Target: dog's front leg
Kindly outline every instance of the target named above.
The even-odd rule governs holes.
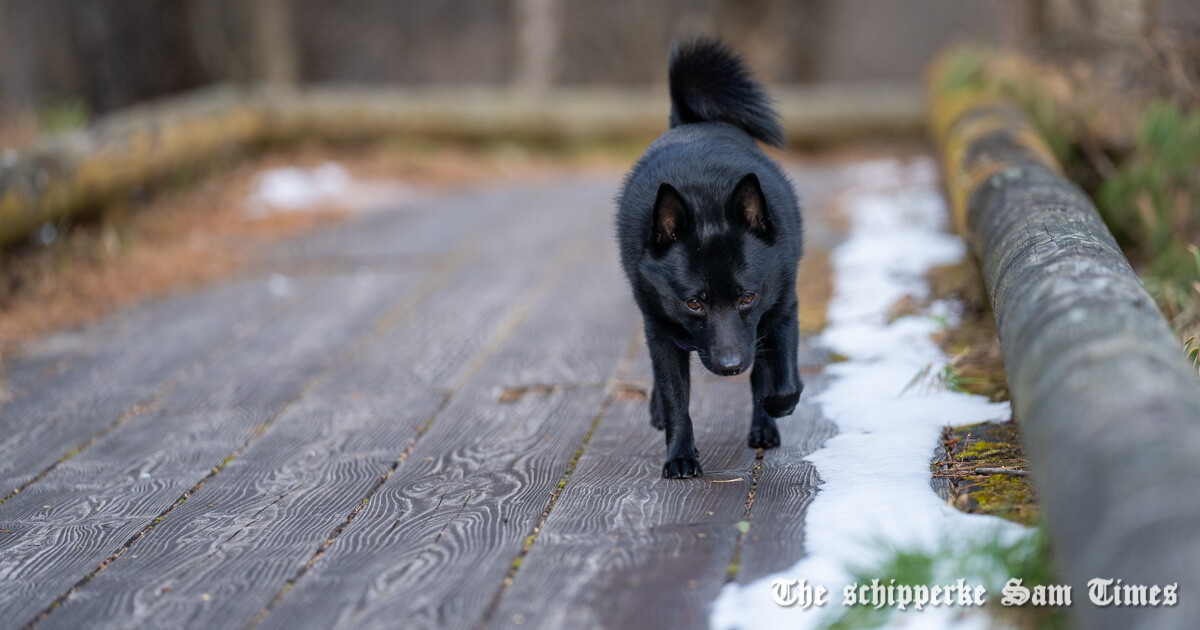
[[[780,436],[775,419],[764,410],[764,401],[770,397],[773,391],[773,377],[771,365],[772,361],[764,357],[755,363],[751,373],[751,383],[753,395],[753,403],[752,422],[748,438],[748,447],[753,448],[773,448],[780,445]],[[764,353],[769,356],[777,350],[770,345],[773,339],[767,338]]]
[[[772,346],[764,358],[769,362],[771,375],[770,382],[770,391],[761,398],[763,411],[772,418],[778,418],[792,414],[799,400],[803,387],[798,368],[798,352],[799,338],[797,304],[793,301],[780,321],[771,328],[766,342]],[[759,398],[757,390],[754,397]]]
[[[666,430],[667,460],[663,467],[663,477],[668,478],[686,478],[700,475],[702,471],[698,459],[698,452],[695,447],[692,423],[688,411],[690,388],[690,369],[688,352],[681,349],[666,335],[654,335],[649,325],[647,331],[647,343],[653,367],[654,383],[650,404],[652,425]]]
[[[790,415],[797,404],[803,387],[798,371],[798,323],[796,307],[793,303],[780,322],[767,330],[761,351],[761,357],[756,361],[751,374],[751,383],[754,402],[751,427],[748,438],[748,446],[752,448],[773,448],[780,445],[780,437],[775,418]]]

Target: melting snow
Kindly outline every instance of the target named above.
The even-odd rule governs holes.
[[[411,187],[395,181],[370,181],[354,179],[339,163],[327,162],[314,168],[284,167],[265,170],[254,177],[250,195],[246,202],[247,214],[253,218],[260,218],[276,212],[304,211],[333,206],[350,210],[370,209],[381,205],[407,203],[417,195]]]
[[[833,251],[834,291],[821,344],[848,360],[828,366],[831,384],[813,399],[840,432],[809,456],[824,483],[805,515],[806,557],[790,569],[743,586],[728,584],[712,608],[713,628],[818,627],[844,612],[841,595],[855,568],[878,566],[895,548],[935,552],[985,540],[1011,540],[1026,533],[1023,527],[992,517],[965,514],[943,503],[931,489],[929,466],[942,426],[1009,419],[1010,405],[951,391],[907,387],[918,372],[932,363],[934,373],[949,360],[929,338],[952,313],[949,305],[936,303],[929,314],[903,317],[888,323],[888,308],[904,295],[926,296],[925,274],[931,267],[960,261],[966,254],[962,240],[945,232],[947,212],[936,186],[936,169],[929,159],[904,164],[894,161],[869,162],[854,167],[844,207],[851,227],[848,239]],[[979,609],[954,606],[895,615],[891,621],[895,628],[986,628],[990,621]],[[829,589],[829,602],[822,608],[781,607],[773,602],[771,583],[780,578],[822,585]],[[940,575],[951,582],[960,577],[979,585],[981,575]],[[998,602],[999,594],[989,591],[987,599]]]

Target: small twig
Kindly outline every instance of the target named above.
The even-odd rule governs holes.
[[[973,470],[974,474],[983,475],[997,475],[999,474],[1017,476],[1027,476],[1029,471],[1018,469],[995,468],[989,467],[980,467]]]

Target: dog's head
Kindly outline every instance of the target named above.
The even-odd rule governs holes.
[[[774,247],[776,233],[767,203],[756,174],[750,173],[740,178],[728,193],[714,195],[693,191],[690,200],[668,183],[661,184],[654,204],[653,217],[640,268],[641,276],[652,286],[657,308],[692,337],[675,342],[696,349],[706,369],[720,375],[735,375],[750,368],[755,360],[758,321],[778,300],[780,274],[785,272],[786,265]]]

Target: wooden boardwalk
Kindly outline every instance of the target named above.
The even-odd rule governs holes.
[[[6,363],[0,417],[0,560],[0,628],[590,627],[657,628],[706,627],[710,603],[727,580],[748,581],[791,565],[803,554],[803,511],[820,483],[805,456],[833,432],[806,400],[822,385],[820,352],[801,347],[808,387],[796,415],[780,422],[784,445],[759,457],[745,445],[750,415],[749,385],[744,379],[695,378],[692,406],[705,475],[692,480],[662,480],[663,437],[649,425],[645,397],[651,382],[638,316],[617,264],[611,221],[617,177],[581,176],[460,193],[362,217],[272,250],[262,273],[136,307],[85,329],[53,335]],[[810,165],[791,169],[810,209],[837,186],[836,168]],[[819,213],[808,212],[810,240],[827,233]]]

